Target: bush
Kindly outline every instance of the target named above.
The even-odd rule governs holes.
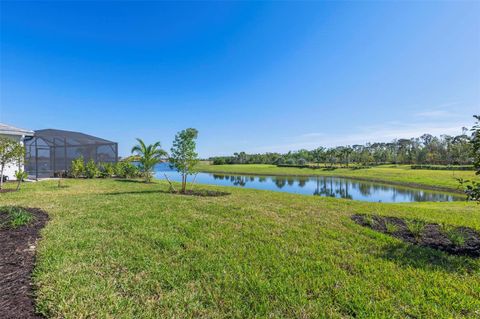
[[[76,159],[72,161],[70,170],[69,175],[74,178],[78,178],[84,175],[85,173],[85,168],[83,156],[81,156]]]
[[[129,162],[125,162],[121,161],[123,162],[117,162],[115,171],[116,169],[115,175],[122,178],[132,178],[139,177],[140,173],[138,167],[133,164]]]
[[[411,169],[418,169],[437,170],[460,170],[465,171],[470,170],[474,170],[474,169],[473,165],[411,165]]]
[[[464,188],[464,192],[467,196],[467,200],[476,201],[480,203],[480,182],[465,180],[459,179],[460,183]]]
[[[108,178],[113,177],[116,175],[116,165],[113,163],[100,163],[98,164],[99,172],[99,176],[104,178]]]
[[[298,165],[302,166],[307,164],[307,162],[304,158],[300,158],[297,163]]]
[[[285,163],[287,165],[296,165],[295,160],[291,158],[290,158],[286,160]]]
[[[219,158],[214,158],[213,163],[213,165],[222,165],[226,164],[226,162],[225,158],[221,157]]]
[[[316,169],[319,167],[315,166],[304,165],[292,164],[277,164],[277,167],[284,167],[301,168],[309,168]]]
[[[93,159],[90,159],[85,166],[85,177],[88,178],[94,178],[98,176],[99,176],[99,170]]]

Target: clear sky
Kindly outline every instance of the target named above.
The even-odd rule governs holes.
[[[137,136],[149,142],[159,140],[168,149],[176,131],[192,126],[199,130],[198,150],[201,156],[227,155],[236,151],[263,152],[390,140],[394,138],[418,136],[427,132],[438,135],[460,133],[462,126],[473,125],[472,115],[480,112],[480,2],[227,2],[24,2],[0,2],[0,62],[0,122],[30,129],[55,128],[84,132],[120,142],[120,155],[127,155]]]

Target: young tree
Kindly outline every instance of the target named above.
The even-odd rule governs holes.
[[[23,161],[25,154],[25,150],[22,144],[12,139],[4,137],[0,137],[0,189],[4,188],[3,187],[3,182],[5,165],[9,163],[15,162],[20,165]]]
[[[198,131],[193,128],[188,128],[176,134],[171,151],[171,155],[169,160],[171,167],[176,169],[182,176],[182,186],[181,191],[183,194],[186,190],[187,179],[188,175],[194,174],[194,168],[198,161],[196,150],[196,139],[198,135]]]
[[[472,153],[474,160],[474,166],[476,170],[476,174],[480,176],[480,115],[474,115],[474,118],[477,120],[475,124],[472,129],[472,135],[470,141],[472,145]],[[473,181],[465,187],[465,192],[469,200],[474,200],[480,203],[480,182]],[[463,184],[465,181],[459,181]]]
[[[25,181],[24,180],[28,178],[28,173],[20,169],[21,170],[19,170],[15,172],[15,176],[17,180],[17,185],[16,190],[18,191],[20,188],[21,183]]]
[[[148,145],[145,144],[141,138],[137,138],[138,144],[132,148],[131,153],[136,153],[140,164],[139,168],[147,183],[151,181],[153,177],[153,169],[156,164],[160,162],[162,158],[167,156],[167,152],[162,149],[160,142]]]

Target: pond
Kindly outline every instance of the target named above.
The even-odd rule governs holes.
[[[231,186],[292,193],[299,194],[331,197],[373,202],[413,202],[436,201],[451,201],[464,200],[464,196],[451,194],[437,191],[414,188],[357,180],[349,178],[325,176],[259,176],[232,174],[208,173],[198,173],[195,183],[225,186]],[[161,179],[165,179],[165,173],[171,181],[180,181],[180,176],[177,172],[170,169],[168,164],[163,163],[157,165],[155,169],[156,178]],[[189,179],[190,181],[194,178],[190,175]]]

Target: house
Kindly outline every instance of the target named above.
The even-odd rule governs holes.
[[[0,123],[0,136],[12,139],[23,145],[25,141],[33,137],[34,136],[34,132],[30,130],[23,129]],[[24,170],[23,165],[19,167],[18,163],[7,163],[4,172],[4,176],[10,180],[15,180],[15,172],[20,169]]]
[[[26,171],[30,178],[36,178],[59,177],[63,176],[69,171],[72,161],[78,158],[82,158],[86,162],[92,159],[96,164],[103,163],[116,163],[118,158],[118,143],[98,137],[79,132],[54,129],[43,129],[35,131],[34,137],[25,141],[26,153]]]

